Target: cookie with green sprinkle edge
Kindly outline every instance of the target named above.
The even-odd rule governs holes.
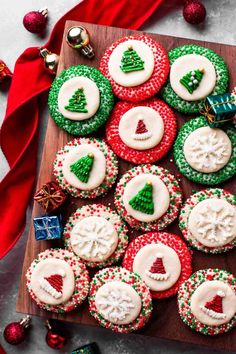
[[[181,272],[179,277],[175,284],[170,288],[166,290],[162,291],[151,291],[152,298],[156,299],[160,299],[169,297],[173,296],[177,293],[179,288],[183,281],[189,278],[192,272],[192,268],[191,264],[192,258],[191,254],[188,248],[182,239],[177,235],[165,232],[149,232],[138,237],[133,240],[129,245],[125,253],[122,264],[124,268],[128,269],[129,271],[133,271],[133,265],[134,259],[140,249],[145,246],[151,244],[163,244],[173,249],[177,254],[179,258],[181,265]]]
[[[198,287],[199,286],[206,281],[218,280],[227,283],[231,287],[234,292],[236,292],[236,278],[230,273],[224,270],[216,269],[210,269],[206,269],[200,270],[192,274],[189,279],[184,282],[181,286],[178,293],[178,306],[179,314],[183,322],[187,325],[193,330],[205,335],[212,335],[210,336],[221,334],[229,331],[235,326],[236,322],[236,314],[228,323],[217,326],[212,326],[206,325],[200,322],[193,314],[190,307],[191,303],[191,298],[193,294]]]
[[[182,192],[180,187],[175,177],[167,170],[159,166],[148,164],[134,167],[127,171],[121,178],[117,185],[114,197],[114,203],[118,213],[131,227],[138,230],[147,231],[159,231],[165,228],[177,218],[180,207],[182,203]],[[168,209],[165,214],[158,219],[152,222],[142,222],[135,219],[126,211],[123,201],[123,196],[125,187],[132,178],[136,176],[144,173],[151,174],[158,176],[161,180],[166,186],[169,192],[170,200],[170,204]]]
[[[183,235],[186,240],[193,248],[197,249],[206,253],[212,253],[214,254],[219,253],[226,252],[230,250],[236,246],[236,238],[231,242],[223,246],[216,248],[207,247],[194,238],[190,231],[188,227],[188,219],[191,212],[194,207],[200,202],[207,199],[212,198],[224,199],[225,200],[232,205],[236,206],[236,196],[225,190],[217,188],[210,188],[195,193],[188,198],[184,204],[180,212],[179,221],[179,227]]]
[[[89,283],[90,279],[86,267],[76,255],[66,250],[57,248],[55,249],[47,249],[46,251],[39,253],[36,259],[34,259],[27,271],[26,276],[26,285],[28,290],[31,297],[37,304],[41,308],[45,310],[62,314],[66,312],[72,311],[78,307],[86,298],[88,296],[89,288]],[[72,269],[74,274],[75,280],[75,287],[74,292],[70,300],[62,304],[55,306],[46,304],[40,301],[33,292],[31,286],[31,277],[33,270],[39,262],[43,262],[43,260],[50,258],[56,258],[67,262]]]
[[[106,260],[102,262],[90,262],[86,260],[81,259],[81,261],[91,268],[98,267],[100,268],[109,266],[119,261],[119,260],[123,255],[128,244],[128,239],[127,232],[128,234],[128,229],[124,222],[121,219],[118,214],[109,207],[101,204],[93,204],[89,205],[86,205],[81,208],[77,209],[77,211],[71,215],[65,227],[64,232],[64,240],[65,246],[69,251],[73,252],[73,249],[71,245],[70,236],[72,230],[77,223],[81,220],[87,217],[92,216],[98,216],[103,217],[107,220],[112,223],[117,233],[118,237],[118,243],[116,248],[113,254]]]
[[[206,118],[202,116],[198,117],[190,120],[183,125],[180,130],[177,136],[174,146],[174,156],[175,162],[180,172],[191,181],[202,184],[216,185],[225,181],[231,178],[236,174],[236,129],[231,125],[225,125],[220,128],[228,135],[232,145],[232,153],[230,158],[227,164],[223,168],[216,172],[210,173],[205,173],[194,170],[188,163],[184,155],[184,145],[185,141],[190,134],[195,130],[202,127],[208,126]]]
[[[202,55],[203,56],[210,60],[214,67],[216,72],[216,84],[213,91],[212,90],[211,95],[224,94],[227,90],[229,78],[228,70],[227,66],[222,57],[221,57],[212,50],[204,47],[193,44],[189,44],[177,47],[171,50],[168,54],[170,65],[172,65],[176,59],[185,55],[194,54]],[[188,114],[189,113],[199,113],[203,109],[204,105],[204,100],[192,101],[186,101],[179,97],[172,88],[169,80],[163,88],[161,93],[164,100],[171,106],[180,112]]]
[[[148,321],[151,315],[152,311],[152,301],[149,289],[137,274],[129,271],[121,267],[110,267],[101,270],[97,273],[95,275],[92,280],[90,285],[89,302],[89,310],[92,316],[98,321],[100,325],[104,327],[112,330],[116,332],[124,333],[128,333],[137,330],[145,325]],[[135,320],[128,324],[122,325],[114,324],[103,318],[98,312],[95,303],[95,299],[96,293],[100,287],[108,282],[112,282],[113,281],[120,281],[131,285],[141,298],[142,306],[139,316]]]
[[[115,155],[111,149],[102,139],[90,138],[75,138],[75,139],[67,143],[62,149],[58,151],[53,167],[54,175],[61,188],[67,192],[74,197],[85,198],[95,198],[100,195],[107,193],[114,183],[117,177],[118,171],[118,163],[117,159]],[[81,144],[93,144],[102,151],[105,157],[106,161],[106,169],[105,178],[101,185],[94,189],[88,191],[80,190],[74,187],[67,182],[64,177],[63,172],[63,161],[66,155],[73,146],[78,146]]]
[[[62,71],[59,76],[55,78],[51,87],[48,100],[49,110],[51,116],[59,127],[63,129],[69,133],[76,136],[83,136],[87,135],[96,131],[106,122],[113,107],[114,103],[114,98],[111,87],[110,83],[107,78],[103,76],[101,72],[95,68],[84,65],[80,65],[74,66]],[[68,80],[77,76],[81,76],[86,77],[95,82],[98,88],[100,95],[100,104],[98,109],[94,115],[88,119],[77,121],[71,120],[64,117],[61,113],[58,108],[58,98],[59,92],[63,84]]]

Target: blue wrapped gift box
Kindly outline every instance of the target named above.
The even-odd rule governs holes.
[[[36,240],[43,240],[60,239],[61,237],[62,232],[61,217],[59,216],[50,216],[44,215],[46,216],[36,217],[33,220],[33,222],[35,230],[35,236]]]

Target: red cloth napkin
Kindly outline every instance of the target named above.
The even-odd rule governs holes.
[[[0,184],[0,194],[1,198],[0,209],[0,258],[2,258],[14,245],[24,230],[26,211],[32,192],[36,176],[37,134],[39,119],[38,113],[39,109],[39,104],[38,99],[40,94],[49,89],[53,78],[45,69],[43,61],[39,54],[38,48],[27,48],[18,59],[15,65],[13,79],[9,93],[6,114],[0,133],[1,146],[10,167],[10,171],[5,177]],[[49,40],[45,45],[51,52],[59,53],[61,44],[64,27],[66,20],[75,20],[132,29],[138,29],[154,12],[163,0],[104,0],[100,1],[94,0],[84,0],[69,11],[59,20],[52,31]]]

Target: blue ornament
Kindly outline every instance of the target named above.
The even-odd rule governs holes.
[[[47,216],[35,217],[33,220],[33,222],[35,230],[35,236],[36,240],[43,240],[60,239],[61,237],[62,232],[61,217],[59,216],[49,216],[45,215]]]

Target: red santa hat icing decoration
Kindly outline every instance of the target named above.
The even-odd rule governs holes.
[[[40,279],[40,284],[41,288],[49,294],[56,299],[60,298],[62,296],[63,284],[63,277],[65,277],[65,273],[64,270],[60,270],[60,271],[47,277]]]
[[[204,312],[209,316],[216,319],[221,319],[226,317],[226,316],[223,312],[223,298],[225,295],[225,293],[221,290],[219,290],[212,300],[208,301],[204,306],[200,306],[203,312]]]
[[[136,129],[135,134],[132,135],[133,139],[138,140],[145,140],[149,139],[152,135],[151,132],[149,132],[144,121],[140,115],[140,120],[139,118],[138,123]]]
[[[146,274],[151,278],[155,280],[164,280],[168,279],[169,275],[166,271],[163,262],[163,255],[160,253],[158,253],[157,256],[150,269],[146,271]]]

